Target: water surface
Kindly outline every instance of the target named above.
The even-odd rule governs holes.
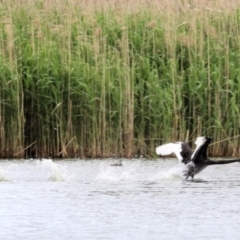
[[[55,161],[47,159],[43,160],[6,160],[0,161],[0,213],[1,225],[0,238],[5,240],[24,239],[40,240],[45,239],[60,239],[127,240],[184,239],[239,239],[240,233],[240,206],[239,202],[240,196],[240,165],[236,163],[219,166],[210,166],[196,176],[194,181],[185,181],[181,176],[181,169],[176,159],[156,160],[137,159],[131,160],[123,159],[123,167],[113,167],[109,165],[118,161],[113,159],[103,160],[63,160]]]

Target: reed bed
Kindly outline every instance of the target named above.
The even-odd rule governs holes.
[[[239,155],[240,109],[240,7],[237,0],[196,1],[192,0],[148,1],[133,0],[119,1],[95,0],[89,1],[68,0],[36,1],[27,0],[17,1],[9,0],[0,2],[0,157],[114,157],[154,156],[154,150],[157,145],[170,141],[181,140],[191,140],[200,135],[212,136],[215,143],[210,148],[210,154],[215,156],[228,155]]]

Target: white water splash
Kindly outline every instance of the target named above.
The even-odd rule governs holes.
[[[182,169],[178,167],[174,167],[176,168],[172,168],[164,172],[162,172],[158,173],[155,177],[155,180],[181,180],[183,179],[182,174]]]
[[[40,163],[43,167],[46,167],[51,170],[50,177],[47,179],[50,181],[60,182],[61,181],[67,181],[68,179],[62,166],[58,166],[60,165],[52,161],[52,159],[42,159]]]
[[[7,178],[5,172],[1,167],[0,169],[0,182],[7,182],[11,180]]]
[[[123,167],[112,167],[104,165],[101,166],[101,170],[100,172],[96,177],[97,180],[114,181],[129,181],[127,180],[134,181],[153,181],[155,182],[165,180],[172,180],[176,181],[183,180],[182,169],[182,165],[176,166],[172,168],[164,170],[159,171],[155,170],[150,173],[148,171],[144,171],[141,166],[141,162],[133,163],[127,165],[123,163]]]

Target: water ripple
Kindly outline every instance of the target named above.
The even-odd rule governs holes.
[[[175,160],[158,161],[133,160],[123,159],[123,166],[116,168],[110,166],[115,160],[85,160],[71,161],[46,159],[42,161],[33,160],[0,161],[0,210],[1,224],[0,239],[10,240],[15,239],[97,239],[135,240],[180,239],[201,239],[238,239],[240,232],[239,227],[240,219],[239,215],[240,207],[237,203],[239,198],[240,178],[238,174],[238,165],[232,165],[207,168],[193,180],[185,181],[181,176],[180,168]]]

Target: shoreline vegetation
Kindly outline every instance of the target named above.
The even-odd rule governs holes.
[[[112,0],[45,0],[39,1],[23,0],[19,1],[1,0],[0,5],[0,158],[57,157],[78,157],[83,158],[114,157],[155,156],[155,146],[171,141],[192,140],[201,135],[213,136],[213,142],[219,142],[210,146],[209,151],[210,156],[237,156],[240,152],[240,58],[240,6],[237,0],[215,0],[211,1],[185,0],[180,1]]]

